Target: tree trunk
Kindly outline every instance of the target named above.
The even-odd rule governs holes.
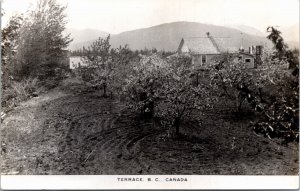
[[[107,97],[106,93],[106,89],[107,87],[106,83],[104,83],[103,88],[103,96],[106,97]]]
[[[259,96],[261,101],[261,103],[265,103],[265,100],[263,98],[262,88],[260,88],[262,87],[258,88],[259,92]]]
[[[244,99],[241,94],[242,93],[239,93],[236,99],[236,103],[237,109],[236,107],[236,112],[239,113],[241,112],[242,104],[244,100]]]
[[[152,118],[154,114],[154,102],[152,101],[150,101],[148,106],[149,110],[149,117]]]
[[[173,123],[174,128],[175,126],[175,131],[176,137],[179,137],[180,133],[179,131],[180,123],[180,118],[178,117],[176,117]]]

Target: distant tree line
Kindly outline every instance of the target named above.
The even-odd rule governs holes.
[[[134,51],[130,49],[129,49],[133,54],[137,56],[137,55],[141,54],[142,55],[147,55],[156,54],[154,53],[161,55],[163,57],[167,57],[173,54],[175,54],[175,52],[173,51],[169,51],[161,50],[159,51],[155,48],[150,49],[146,48],[139,50],[134,50]],[[82,48],[75,50],[71,51],[71,56],[84,56],[84,52],[85,53],[87,49],[84,45]]]

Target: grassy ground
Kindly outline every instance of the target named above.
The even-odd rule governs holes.
[[[178,139],[168,138],[168,132],[160,127],[157,122],[136,120],[135,116],[122,110],[122,104],[118,101],[107,98],[101,98],[97,93],[87,90],[80,84],[68,81],[60,87],[22,103],[12,111],[8,113],[1,126],[2,149],[1,153],[2,161],[1,174],[34,174],[38,175],[47,174],[180,174],[265,175],[296,175],[298,171],[298,147],[297,143],[291,143],[287,146],[283,146],[280,140],[271,140],[255,134],[248,126],[254,116],[248,116],[241,118],[234,118],[232,114],[224,109],[229,107],[224,106],[214,111],[208,111],[200,116],[203,122],[199,123],[186,122],[181,129],[182,136]]]

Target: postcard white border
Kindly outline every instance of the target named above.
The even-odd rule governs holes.
[[[41,176],[35,175],[1,175],[1,189],[10,190],[29,190],[52,189],[70,189],[74,190],[83,189],[299,189],[299,176],[223,176],[193,175],[119,175],[67,175],[69,176],[61,175],[45,175]],[[119,181],[118,178],[141,178],[145,181]],[[178,182],[165,180],[168,178],[178,178],[187,179],[187,181]],[[152,181],[147,181],[149,177]]]

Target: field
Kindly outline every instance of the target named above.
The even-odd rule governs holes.
[[[63,85],[29,100],[21,103],[13,110],[8,113],[1,125],[2,155],[2,174],[42,175],[47,174],[57,175],[82,174],[187,174],[226,175],[298,175],[298,144],[293,142],[286,145],[281,144],[282,140],[276,139],[271,139],[255,134],[249,126],[250,121],[257,116],[251,116],[240,118],[234,117],[229,106],[221,105],[216,110],[204,112],[200,117],[201,123],[186,122],[182,125],[180,138],[175,139],[168,136],[169,131],[161,127],[157,120],[139,120],[135,114],[129,112],[124,109],[124,104],[117,99],[99,97],[99,93],[90,91],[79,83],[66,81]]]

